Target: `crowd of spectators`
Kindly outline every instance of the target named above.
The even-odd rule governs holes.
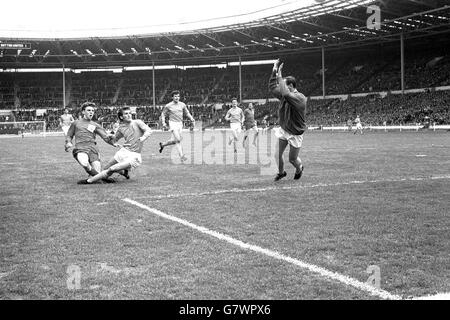
[[[312,126],[345,126],[348,120],[354,120],[358,114],[365,125],[403,125],[423,123],[426,118],[436,124],[450,124],[450,93],[446,91],[429,91],[420,93],[400,94],[389,94],[383,98],[375,93],[364,97],[349,97],[345,99],[327,99],[321,100],[309,99],[307,105],[307,125]],[[232,104],[223,104],[220,109],[216,110],[214,105],[188,105],[188,109],[197,121],[202,121],[205,127],[224,127],[228,126],[225,116]],[[63,111],[60,107],[54,109],[47,109],[43,115],[37,116],[35,110],[15,110],[9,115],[0,117],[0,122],[27,121],[46,120],[47,130],[59,130],[59,118]],[[263,118],[271,125],[276,124],[279,102],[267,102],[263,104],[254,103],[255,109],[255,117],[260,125]],[[152,107],[142,107],[135,107],[136,116],[155,128],[160,128],[160,117],[162,110],[162,106]],[[119,107],[106,107],[100,106],[96,108],[95,120],[108,126],[117,120],[116,114]],[[81,115],[78,107],[70,111],[76,119]],[[240,107],[244,108],[249,104],[243,103]]]
[[[351,97],[346,100],[335,99],[321,100],[308,100],[307,122],[310,126],[326,126],[345,126],[348,120],[354,120],[359,114],[362,122],[367,125],[404,125],[420,123],[424,123],[426,116],[432,123],[441,124],[450,124],[450,93],[446,91],[429,92],[405,94],[390,94],[383,98],[377,95],[371,95],[364,97]]]
[[[66,73],[66,106],[75,107],[85,101],[92,101],[101,106],[122,105],[144,106],[153,104],[153,79],[151,70],[144,71],[125,71],[121,73],[103,72]],[[180,90],[184,101],[191,104],[226,103],[239,94],[239,69],[236,65],[225,68],[216,67],[161,70],[155,70],[155,104],[163,104],[169,99],[171,90]],[[327,59],[325,74],[327,95],[401,90],[399,57],[395,55],[391,57],[358,55],[354,57],[340,57]],[[39,109],[62,107],[63,102],[62,77],[60,73],[2,73],[0,77],[0,109],[22,108]],[[405,70],[405,89],[424,88],[450,85],[450,52],[423,54],[409,57],[406,61]],[[296,57],[286,61],[284,73],[297,77],[299,90],[307,96],[322,95],[322,78],[321,61],[317,57],[301,58]],[[267,86],[270,69],[269,65],[242,66],[242,99],[266,99],[270,97]]]
[[[106,123],[115,121],[115,115],[118,107],[125,105],[134,107],[138,117],[149,123],[158,123],[162,105],[170,101],[170,91],[177,89],[181,90],[182,100],[187,103],[193,116],[207,125],[226,125],[224,117],[232,97],[239,96],[239,66],[230,66],[226,68],[213,67],[164,70],[155,70],[155,86],[153,90],[152,70],[142,71],[125,71],[121,73],[89,72],[78,74],[66,72],[66,104],[77,117],[79,105],[85,101],[95,102],[98,107],[96,114],[99,120]],[[390,92],[401,89],[400,76],[400,63],[398,55],[386,56],[373,54],[369,56],[359,55],[355,57],[344,56],[327,57],[326,71],[326,93],[343,95],[362,92],[369,93],[366,97],[357,98],[316,100],[308,99],[308,125],[335,125],[344,124],[358,114],[367,124],[393,124],[422,122],[425,116],[438,124],[449,123],[449,91],[432,91],[425,93],[398,95]],[[1,73],[0,78],[0,109],[15,110],[9,115],[0,116],[0,122],[46,120],[49,130],[59,127],[59,117],[62,113],[63,98],[62,77],[60,73]],[[407,54],[405,68],[405,89],[424,88],[450,85],[450,53],[445,51],[437,52],[432,51]],[[322,72],[320,55],[303,57],[295,56],[285,60],[284,74],[291,74],[297,78],[299,90],[307,96],[322,95]],[[272,97],[268,91],[267,85],[271,67],[267,65],[242,66],[242,98],[266,101]],[[277,103],[267,102],[255,107],[255,115],[258,120],[266,119],[273,124],[276,120]],[[386,91],[388,95],[383,99],[375,92]],[[46,109],[45,113],[37,117],[36,109]],[[215,110],[214,103],[224,104],[222,109]],[[153,91],[157,108],[153,107]]]
[[[38,116],[35,110],[16,110],[12,111],[11,115],[5,116],[0,116],[0,122],[29,121],[46,121],[46,131],[55,131],[59,130],[60,121],[60,117],[63,113],[62,108],[55,108],[51,109],[47,109],[46,112]],[[135,117],[144,121],[152,127],[156,128],[160,128],[160,118],[162,110],[162,106],[152,107],[153,106],[144,107],[142,106],[138,107],[136,106],[132,108],[135,110]],[[98,106],[95,111],[94,120],[103,125],[109,127],[111,127],[113,123],[117,121],[117,112],[120,107],[118,106],[110,106],[106,107],[102,106]],[[211,105],[186,105],[190,112],[197,121],[202,121],[206,126],[215,119],[215,113]],[[77,119],[81,116],[81,111],[78,107],[73,109],[69,109],[74,118]]]

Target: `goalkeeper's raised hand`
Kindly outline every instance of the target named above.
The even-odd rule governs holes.
[[[278,68],[277,76],[282,78],[283,77],[282,75],[282,71],[284,64],[283,62]]]
[[[278,71],[278,65],[280,61],[278,58],[274,63],[273,67],[272,72],[277,73]]]

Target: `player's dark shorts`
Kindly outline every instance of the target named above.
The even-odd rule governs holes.
[[[89,159],[89,163],[91,163],[95,161],[100,161],[99,154],[99,152],[96,146],[81,146],[83,147],[78,147],[73,149],[73,156],[78,162],[77,155],[79,153],[85,153],[87,154]]]
[[[247,130],[251,129],[257,125],[256,122],[244,122],[244,126],[245,130]]]

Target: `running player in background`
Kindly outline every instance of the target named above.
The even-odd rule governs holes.
[[[128,107],[123,107],[118,112],[118,116],[120,123],[114,137],[112,138],[110,143],[120,148],[113,157],[107,164],[102,172],[86,180],[80,180],[77,184],[90,184],[102,179],[109,178],[114,173],[118,173],[129,179],[128,171],[136,168],[142,164],[142,158],[141,154],[144,141],[151,135],[152,131],[142,120],[133,120],[130,108]],[[122,137],[125,141],[123,145],[116,144]]]
[[[60,126],[63,131],[65,136],[67,136],[68,131],[72,123],[75,121],[72,115],[70,113],[69,115],[69,110],[66,106],[66,108],[64,108],[64,113],[60,116],[59,120],[60,122]]]
[[[237,147],[236,145],[238,140],[238,136],[241,132],[244,118],[244,115],[242,110],[239,106],[238,108],[238,103],[237,98],[232,98],[232,106],[228,111],[225,117],[225,121],[230,121],[230,126],[232,133],[233,136],[229,138],[229,144],[230,146],[233,141],[234,148],[234,152],[237,153]]]
[[[350,118],[347,122],[348,131],[351,132],[352,132],[352,123],[353,123],[351,119]]]
[[[256,121],[254,117],[254,108],[252,103],[249,103],[248,107],[244,110],[244,130],[245,130],[242,145],[243,143],[243,148],[245,148],[245,143],[248,137],[250,130],[254,131],[255,132],[253,140],[253,145],[256,146],[256,141],[258,137],[258,130]]]
[[[355,135],[359,130],[360,134],[363,134],[363,128],[361,122],[360,117],[358,114],[356,118],[354,121],[356,125],[356,130],[354,132]]]
[[[95,104],[91,102],[84,102],[81,108],[83,116],[80,120],[77,120],[72,123],[68,131],[65,141],[65,150],[67,153],[73,146],[73,151],[72,152],[73,156],[89,175],[94,176],[98,174],[101,170],[101,164],[99,156],[99,151],[95,140],[97,134],[106,142],[110,144],[111,138],[101,126],[92,120],[95,111],[94,110]],[[75,146],[74,148],[71,140],[75,137]]]
[[[161,142],[159,143],[160,147],[159,152],[162,153],[164,147],[175,144],[181,159],[181,161],[186,161],[187,157],[183,154],[183,150],[181,144],[182,137],[181,135],[183,127],[183,115],[186,115],[191,121],[193,126],[195,125],[195,121],[184,103],[179,101],[180,99],[180,91],[177,90],[172,92],[171,96],[173,101],[165,105],[160,118],[164,128],[166,127],[166,116],[170,117],[169,118],[169,129],[172,133],[171,139],[164,143]]]
[[[20,127],[20,130],[19,131],[21,135],[22,139],[24,139],[25,125],[26,124],[22,124]]]
[[[291,76],[283,78],[282,73],[283,63],[279,66],[279,59],[274,64],[269,82],[269,89],[280,101],[278,112],[279,123],[280,127],[276,129],[275,134],[279,139],[278,166],[279,171],[274,180],[277,181],[287,176],[284,166],[283,154],[288,144],[290,145],[289,157],[289,161],[296,169],[294,179],[297,180],[301,178],[304,170],[299,154],[303,139],[303,134],[306,129],[305,116],[307,99],[304,95],[297,91],[296,86],[296,79]]]

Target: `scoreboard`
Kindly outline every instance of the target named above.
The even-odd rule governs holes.
[[[31,44],[29,43],[9,42],[11,41],[6,42],[4,41],[0,41],[0,49],[17,49],[15,50],[31,49]]]

